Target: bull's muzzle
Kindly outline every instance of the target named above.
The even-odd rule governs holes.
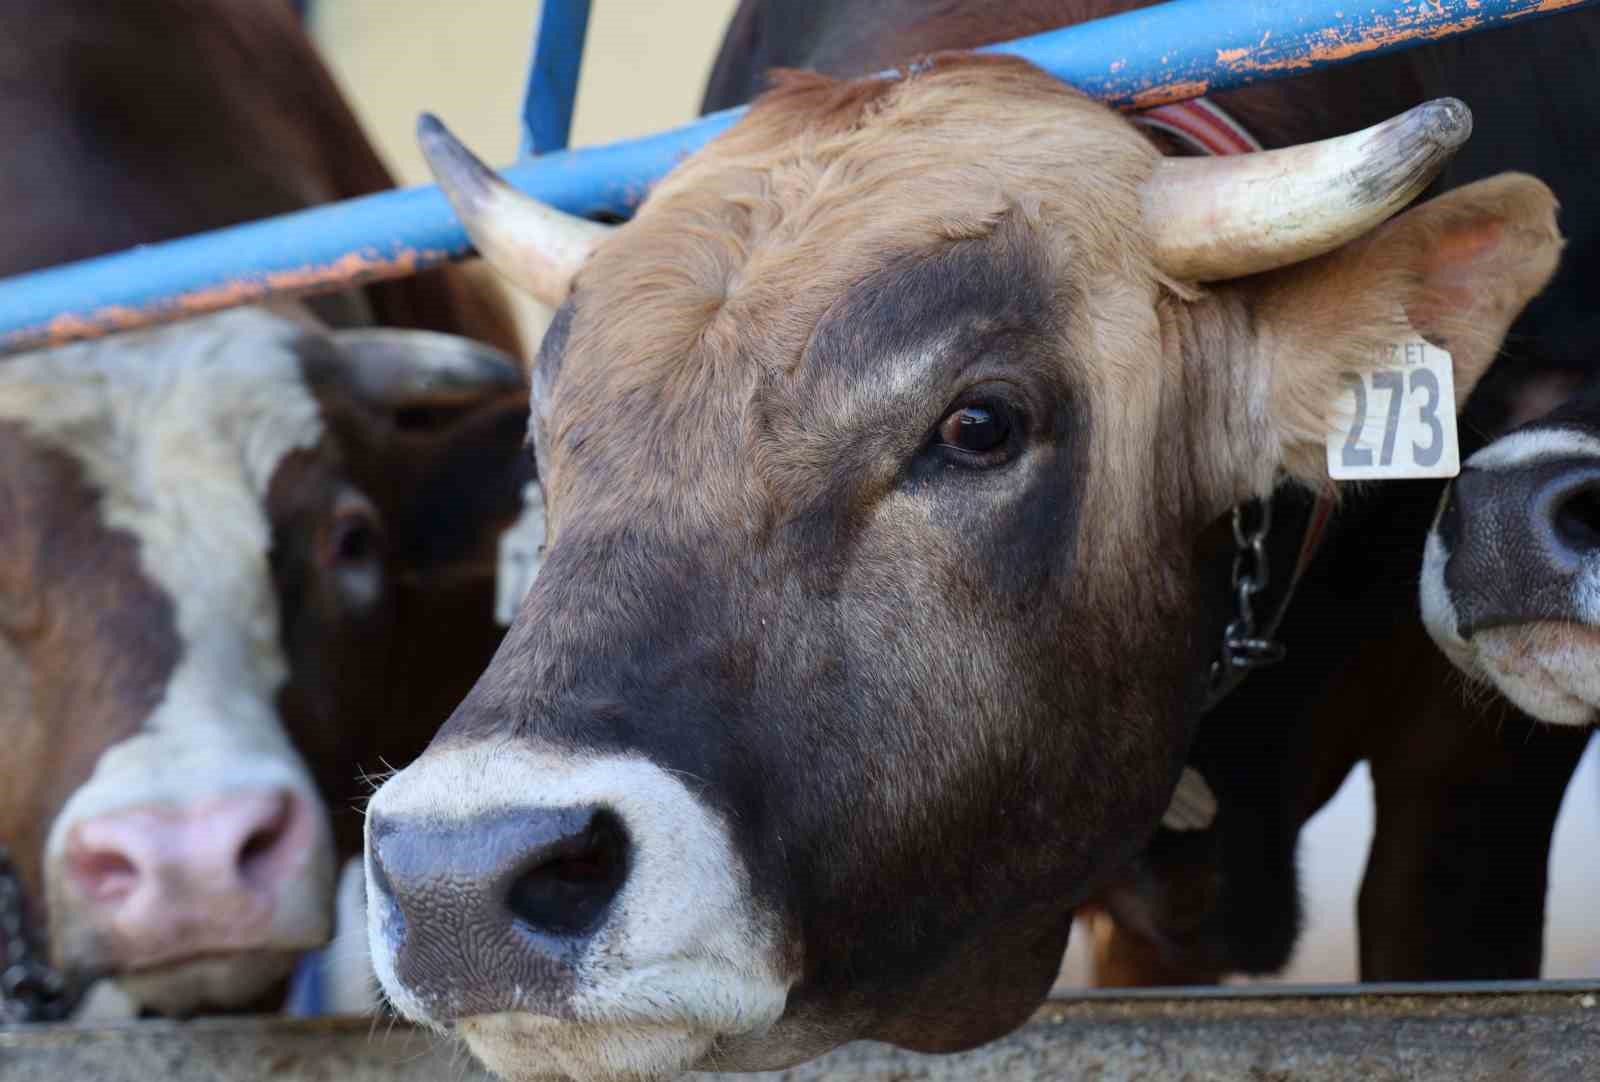
[[[563,1017],[575,982],[575,963],[602,925],[629,872],[630,841],[616,813],[594,805],[504,811],[444,824],[398,820],[374,813],[369,826],[369,856],[374,905],[386,911],[395,977],[426,1007],[433,1022],[445,1022],[475,1015],[521,1010]]]

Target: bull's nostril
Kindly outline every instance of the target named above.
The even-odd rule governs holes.
[[[1576,551],[1600,550],[1600,485],[1586,485],[1571,492],[1556,506],[1553,517],[1556,534],[1565,545]]]
[[[628,868],[628,838],[620,821],[612,812],[596,811],[582,828],[541,848],[529,866],[519,870],[508,891],[507,904],[513,915],[522,923],[539,932],[557,935],[578,935],[589,931],[596,925],[625,880]]]

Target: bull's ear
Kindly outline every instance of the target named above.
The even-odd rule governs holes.
[[[1325,436],[1337,426],[1336,404],[1350,376],[1375,368],[1385,346],[1418,333],[1451,354],[1458,408],[1497,354],[1509,326],[1554,275],[1563,243],[1556,224],[1557,200],[1542,182],[1523,174],[1503,174],[1455,190],[1408,211],[1332,253],[1239,285],[1250,292],[1269,415],[1280,445],[1283,465],[1291,475],[1312,486],[1326,483]]]

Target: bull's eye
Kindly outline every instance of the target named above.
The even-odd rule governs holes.
[[[940,434],[943,444],[972,453],[985,453],[1005,442],[1009,433],[1008,421],[1003,414],[992,408],[984,406],[965,406],[949,414],[941,424]]]
[[[956,463],[973,466],[995,466],[1010,460],[1014,450],[1018,426],[1016,416],[1003,401],[986,399],[963,403],[950,411],[938,425],[935,442],[948,459]]]

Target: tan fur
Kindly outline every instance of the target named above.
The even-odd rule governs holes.
[[[756,467],[782,505],[798,498],[797,484],[831,453],[827,440],[799,434],[753,464],[748,439],[763,420],[748,413],[758,382],[793,371],[821,314],[858,281],[893,257],[943,241],[987,235],[1008,214],[1059,235],[1054,247],[1074,282],[1141,282],[1146,308],[1159,279],[1142,244],[1116,223],[1138,219],[1138,190],[1157,156],[1146,140],[1125,121],[1040,72],[1012,59],[944,61],[901,82],[838,83],[816,76],[789,75],[738,127],[667,177],[635,219],[598,251],[577,278],[583,302],[567,352],[583,371],[564,371],[550,410],[560,420],[549,441],[552,521],[560,521],[565,466],[586,454],[622,455],[631,473],[669,477],[679,501],[668,511],[683,523],[728,525],[759,513],[732,500],[729,481]],[[1093,338],[1121,336],[1144,316],[1090,288],[1085,323]],[[1113,375],[1142,384],[1149,353]],[[642,409],[636,423],[617,417],[636,401]],[[686,424],[678,409],[694,409],[704,422]],[[585,506],[584,514],[638,510]],[[646,414],[642,407],[666,402],[673,408]],[[1153,323],[1138,343],[1154,346]],[[735,417],[745,439],[728,438]]]
[[[1159,273],[1140,227],[1138,195],[1157,153],[1127,121],[1024,63],[1005,58],[945,58],[904,79],[843,82],[790,72],[738,126],[663,180],[637,218],[597,252],[576,279],[584,298],[567,352],[583,370],[566,373],[548,409],[560,422],[547,443],[552,522],[560,521],[568,464],[596,455],[630,476],[659,476],[653,495],[678,527],[758,528],[763,518],[803,499],[805,482],[831,460],[829,433],[795,430],[757,405],[761,383],[793,372],[821,315],[858,282],[893,259],[942,242],[987,235],[1009,219],[1038,237],[1059,263],[1070,357],[1084,358],[1097,461],[1112,474],[1094,493],[1091,514],[1125,537],[1147,528],[1154,504],[1184,506],[1197,521],[1273,486],[1281,469],[1309,486],[1326,485],[1322,446],[1344,378],[1372,366],[1383,344],[1407,334],[1407,311],[1428,335],[1456,343],[1458,395],[1464,397],[1492,357],[1507,324],[1550,276],[1558,248],[1548,192],[1532,178],[1499,177],[1439,200],[1326,257],[1203,292]],[[1450,238],[1509,222],[1508,240],[1475,253]],[[584,514],[629,516],[640,509],[620,496],[614,508],[586,503]],[[746,471],[754,471],[773,504],[752,505]],[[1145,465],[1158,448],[1155,492]]]

